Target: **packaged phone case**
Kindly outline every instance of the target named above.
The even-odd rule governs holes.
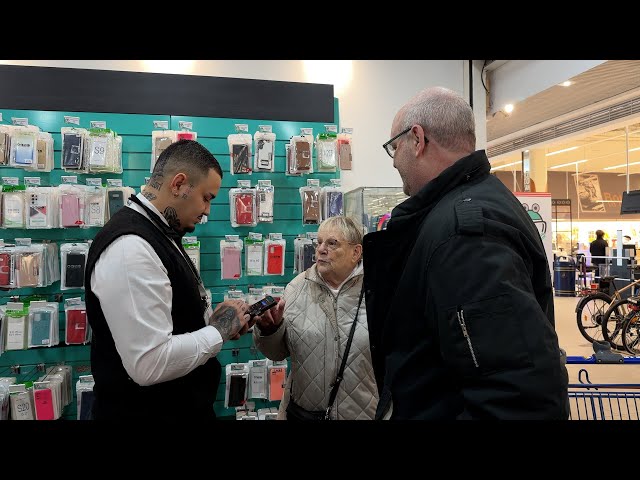
[[[306,187],[299,187],[302,205],[302,222],[304,225],[313,224],[319,224],[321,219],[320,200],[320,194],[319,181],[314,179],[312,180],[308,180]]]
[[[238,280],[242,275],[242,271],[241,254],[243,246],[243,243],[237,235],[227,235],[224,240],[220,240],[221,270],[221,279],[226,280]]]
[[[341,170],[352,170],[352,138],[353,128],[343,128],[337,139],[337,147],[338,151],[339,165]]]
[[[39,128],[32,126],[18,126],[13,130],[11,138],[10,166],[22,168],[28,168],[37,163],[37,143]]]
[[[257,208],[258,222],[263,223],[273,223],[274,215],[274,188],[271,184],[271,180],[258,180],[258,185],[256,189],[257,199]]]
[[[25,186],[7,186],[3,186],[2,201],[2,225],[6,228],[25,228]]]
[[[89,249],[89,243],[65,243],[60,246],[61,266],[61,290],[80,288],[84,289],[84,277],[85,267]]]
[[[271,125],[260,125],[259,130],[254,134],[255,152],[254,170],[264,172],[273,172],[274,170],[275,146],[276,134],[271,132]]]
[[[62,143],[61,160],[61,165],[64,170],[76,171],[84,169],[82,162],[84,155],[85,137],[87,134],[87,130],[83,128],[67,127],[63,127],[61,130]]]
[[[246,261],[245,270],[247,276],[261,276],[263,272],[264,241],[261,233],[249,233],[249,236],[245,238],[245,257]]]
[[[268,240],[265,241],[265,259],[264,266],[265,264],[264,275],[284,275],[285,271],[285,255],[286,241],[282,237],[282,233],[271,233]]]
[[[65,336],[65,342],[67,345],[76,344],[84,344],[88,342],[89,336],[88,326],[84,301],[79,298],[70,298],[65,301],[65,315],[66,319]]]
[[[226,379],[225,394],[225,400],[224,404],[225,408],[236,407],[244,405],[246,403],[247,395],[247,382],[249,374],[249,368],[247,364],[241,363],[232,363],[225,366]]]
[[[336,216],[343,216],[343,193],[340,189],[341,183],[340,179],[331,179],[331,185],[322,187],[321,192],[322,220]]]
[[[27,170],[43,172],[50,172],[54,167],[54,141],[52,135],[47,132],[40,132],[37,134],[36,153],[35,161],[30,166],[26,166],[25,169]]]
[[[177,132],[170,130],[157,130],[152,132],[152,150],[151,157],[150,172],[152,172],[158,159],[161,154],[168,146],[177,141]]]
[[[283,399],[284,389],[286,382],[286,360],[284,363],[276,362],[271,363],[268,367],[269,387],[269,401],[279,401]]]
[[[252,138],[248,131],[248,126],[243,124],[236,124],[236,133],[228,135],[228,143],[231,160],[231,166],[230,171],[232,175],[239,174],[250,174],[252,171],[250,159],[252,158],[251,145],[252,147]]]
[[[59,201],[59,210],[60,226],[64,228],[81,227],[84,223],[85,190],[83,186],[72,184],[63,184],[58,187]]]
[[[232,227],[245,226],[253,226],[257,225],[256,203],[256,189],[250,187],[250,182],[247,180],[238,180],[238,188],[233,188],[229,189],[230,217]]]
[[[293,169],[296,173],[300,173],[304,174],[313,173],[312,158],[312,142],[305,136],[300,135],[292,137],[291,142],[291,152],[293,165]]]
[[[26,202],[26,229],[47,229],[54,228],[55,224],[54,206],[54,199],[57,201],[54,191],[56,190],[51,187],[28,187],[25,192]]]
[[[337,134],[332,132],[327,132],[325,133],[319,133],[317,137],[316,147],[317,155],[317,167],[318,172],[336,172],[338,160],[337,141]]]

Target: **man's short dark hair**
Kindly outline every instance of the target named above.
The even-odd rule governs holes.
[[[181,172],[185,173],[190,180],[196,181],[208,175],[210,169],[214,169],[222,179],[223,173],[219,163],[212,153],[202,145],[196,141],[190,140],[179,140],[166,148],[160,155],[154,167],[151,179],[157,181],[161,177],[167,178]]]

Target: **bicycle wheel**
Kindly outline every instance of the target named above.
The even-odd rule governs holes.
[[[630,311],[627,305],[629,300],[624,299],[612,303],[604,316],[602,323],[602,339],[610,343],[612,349],[625,351],[624,350],[622,331],[626,318]]]
[[[634,315],[628,315],[622,331],[622,339],[625,350],[633,355],[640,355],[640,312],[636,311],[635,310]]]
[[[576,307],[576,314],[578,328],[583,337],[592,343],[595,340],[602,340],[602,322],[611,302],[611,297],[603,293],[597,293],[583,298]]]

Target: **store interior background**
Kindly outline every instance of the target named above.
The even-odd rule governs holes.
[[[396,112],[409,98],[426,86],[441,85],[459,92],[472,101],[476,119],[477,149],[487,149],[493,171],[512,191],[522,189],[522,151],[529,150],[531,160],[531,177],[537,191],[550,191],[553,198],[572,198],[572,219],[569,225],[560,221],[551,221],[555,249],[584,249],[599,228],[614,236],[618,228],[640,243],[640,216],[620,216],[620,197],[624,189],[640,189],[640,61],[572,60],[440,60],[418,61],[348,60],[243,60],[153,61],[131,60],[1,60],[0,64],[201,75],[283,81],[334,84],[334,96],[340,100],[340,126],[353,128],[354,156],[353,170],[341,172],[344,191],[362,187],[401,187],[401,180],[381,145],[389,139],[391,123]],[[571,355],[591,355],[591,345],[579,335],[575,319],[575,298],[556,298],[556,326],[562,347]],[[603,202],[586,209],[581,208],[576,187],[576,174],[578,179],[597,178]],[[609,365],[596,372],[595,381],[640,381],[640,376],[623,366]],[[506,113],[504,107],[513,103],[513,112]],[[569,87],[560,86],[565,80],[573,82]],[[575,381],[575,369],[569,369]]]

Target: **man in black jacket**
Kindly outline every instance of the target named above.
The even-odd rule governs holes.
[[[473,112],[466,101],[454,91],[438,87],[426,89],[409,101],[396,115],[391,128],[391,139],[383,146],[399,171],[408,199],[394,209],[387,230],[364,236],[364,280],[373,364],[380,396],[376,418],[407,419],[562,419],[568,418],[567,371],[562,363],[554,322],[553,295],[547,258],[538,231],[518,200],[491,172],[485,151],[475,151],[475,128]]]

